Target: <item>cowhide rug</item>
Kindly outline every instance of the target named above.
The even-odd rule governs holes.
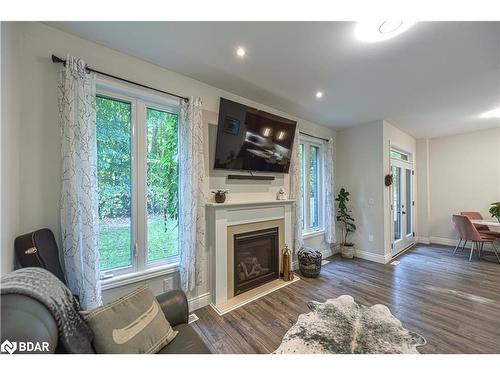
[[[300,315],[297,322],[285,335],[281,344],[274,353],[285,354],[337,353],[341,354],[358,353],[378,353],[382,354],[397,353],[418,353],[416,347],[426,344],[425,338],[418,334],[407,330],[401,326],[401,322],[394,317],[386,306],[379,304],[369,307],[357,304],[351,296],[343,295],[335,299],[330,299],[323,303],[312,301],[307,304],[312,312]]]

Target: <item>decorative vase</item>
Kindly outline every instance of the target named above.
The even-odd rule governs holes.
[[[226,199],[226,194],[229,192],[226,190],[222,190],[221,189],[211,192],[215,194],[214,198],[216,203],[224,203]]]
[[[341,248],[341,256],[347,259],[351,259],[354,257],[355,249],[355,248],[354,244],[343,244]]]
[[[293,280],[293,273],[291,270],[291,254],[290,250],[287,245],[288,244],[285,244],[285,248],[283,250],[283,258],[282,262],[283,272],[283,280],[285,281],[289,281]]]

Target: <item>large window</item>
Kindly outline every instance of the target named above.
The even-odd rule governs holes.
[[[302,229],[305,234],[319,231],[323,229],[322,206],[323,208],[322,173],[322,144],[313,139],[302,137],[300,141],[299,152],[301,184],[300,183],[303,212],[303,216]]]
[[[96,99],[99,213],[99,236],[100,266],[103,278],[131,272],[141,271],[177,260],[179,251],[178,238],[178,118],[177,107],[138,95],[126,95],[116,92],[102,90]]]

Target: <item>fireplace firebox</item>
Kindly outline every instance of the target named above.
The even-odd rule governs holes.
[[[279,232],[278,227],[267,229],[249,232],[234,235],[234,296],[271,281],[279,278]]]

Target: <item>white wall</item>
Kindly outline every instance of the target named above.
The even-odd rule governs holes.
[[[391,202],[390,189],[384,186],[384,176],[391,173],[390,164],[390,147],[396,147],[416,155],[416,140],[386,121],[383,120],[337,131],[337,190],[344,186],[350,193],[353,216],[356,220],[357,229],[353,237],[355,243],[357,247],[357,256],[370,260],[386,264],[391,258],[391,247],[392,241],[390,207]]]
[[[1,153],[1,242],[1,273],[3,274],[13,269],[14,263],[14,248],[13,243],[14,239],[19,232],[20,222],[20,196],[19,192],[20,182],[20,129],[21,125],[20,110],[20,103],[19,70],[15,69],[20,53],[18,46],[20,40],[16,25],[2,22],[1,27]]]
[[[2,113],[2,180],[11,182],[2,192],[2,201],[7,200],[9,205],[1,210],[9,219],[8,235],[2,245],[2,273],[12,269],[12,244],[14,236],[43,227],[50,227],[59,239],[60,149],[57,104],[58,93],[57,89],[59,66],[50,62],[50,55],[55,54],[62,57],[69,53],[83,58],[94,68],[149,85],[187,96],[199,96],[203,99],[205,134],[207,140],[213,139],[209,136],[215,129],[207,124],[217,124],[218,103],[221,96],[289,118],[296,120],[300,129],[326,138],[335,137],[335,131],[292,116],[162,68],[158,66],[68,34],[39,23],[7,24],[8,30],[15,30],[6,47],[3,42],[8,36],[2,31],[2,51],[8,50],[10,66],[7,74],[11,80],[5,86],[2,79],[2,93],[12,94],[10,102],[4,104],[17,115],[6,119],[4,132],[4,117]],[[230,199],[274,199],[277,191],[283,186],[288,192],[288,175],[283,175],[273,182],[227,183],[224,173],[211,171],[209,158],[210,142],[206,142],[206,156],[207,183],[206,190],[222,187],[230,189]],[[206,285],[196,291],[196,295],[204,295],[208,290]],[[320,246],[327,245],[316,239],[308,243]],[[2,59],[2,75],[4,71],[4,63]],[[17,98],[22,92],[22,101]],[[21,78],[14,80],[17,73]],[[21,139],[22,147],[17,146]],[[9,159],[3,160],[6,153]],[[10,42],[13,37],[17,42]],[[12,64],[16,55],[16,63]]]
[[[357,256],[384,263],[384,223],[382,214],[384,202],[383,191],[383,132],[383,121],[378,121],[373,123],[365,124],[337,131],[337,166],[336,185],[337,191],[343,187],[350,192],[350,204],[357,229],[352,238],[357,248]]]
[[[430,221],[430,197],[429,174],[429,139],[419,139],[417,142],[417,152],[416,163],[419,167],[416,171],[417,180],[416,183],[416,198],[417,203],[416,220],[416,227],[417,241],[421,242],[428,243],[429,233],[430,229],[429,225]]]
[[[424,240],[428,239],[433,242],[447,243],[456,238],[451,222],[451,215],[463,211],[480,211],[485,218],[491,218],[488,210],[490,203],[500,200],[500,126],[498,128],[445,137],[434,138],[428,140],[428,153],[427,157],[429,161],[428,184],[430,213],[419,212],[419,227],[429,227]],[[426,141],[420,141],[423,149]],[[424,199],[419,191],[419,199]]]

